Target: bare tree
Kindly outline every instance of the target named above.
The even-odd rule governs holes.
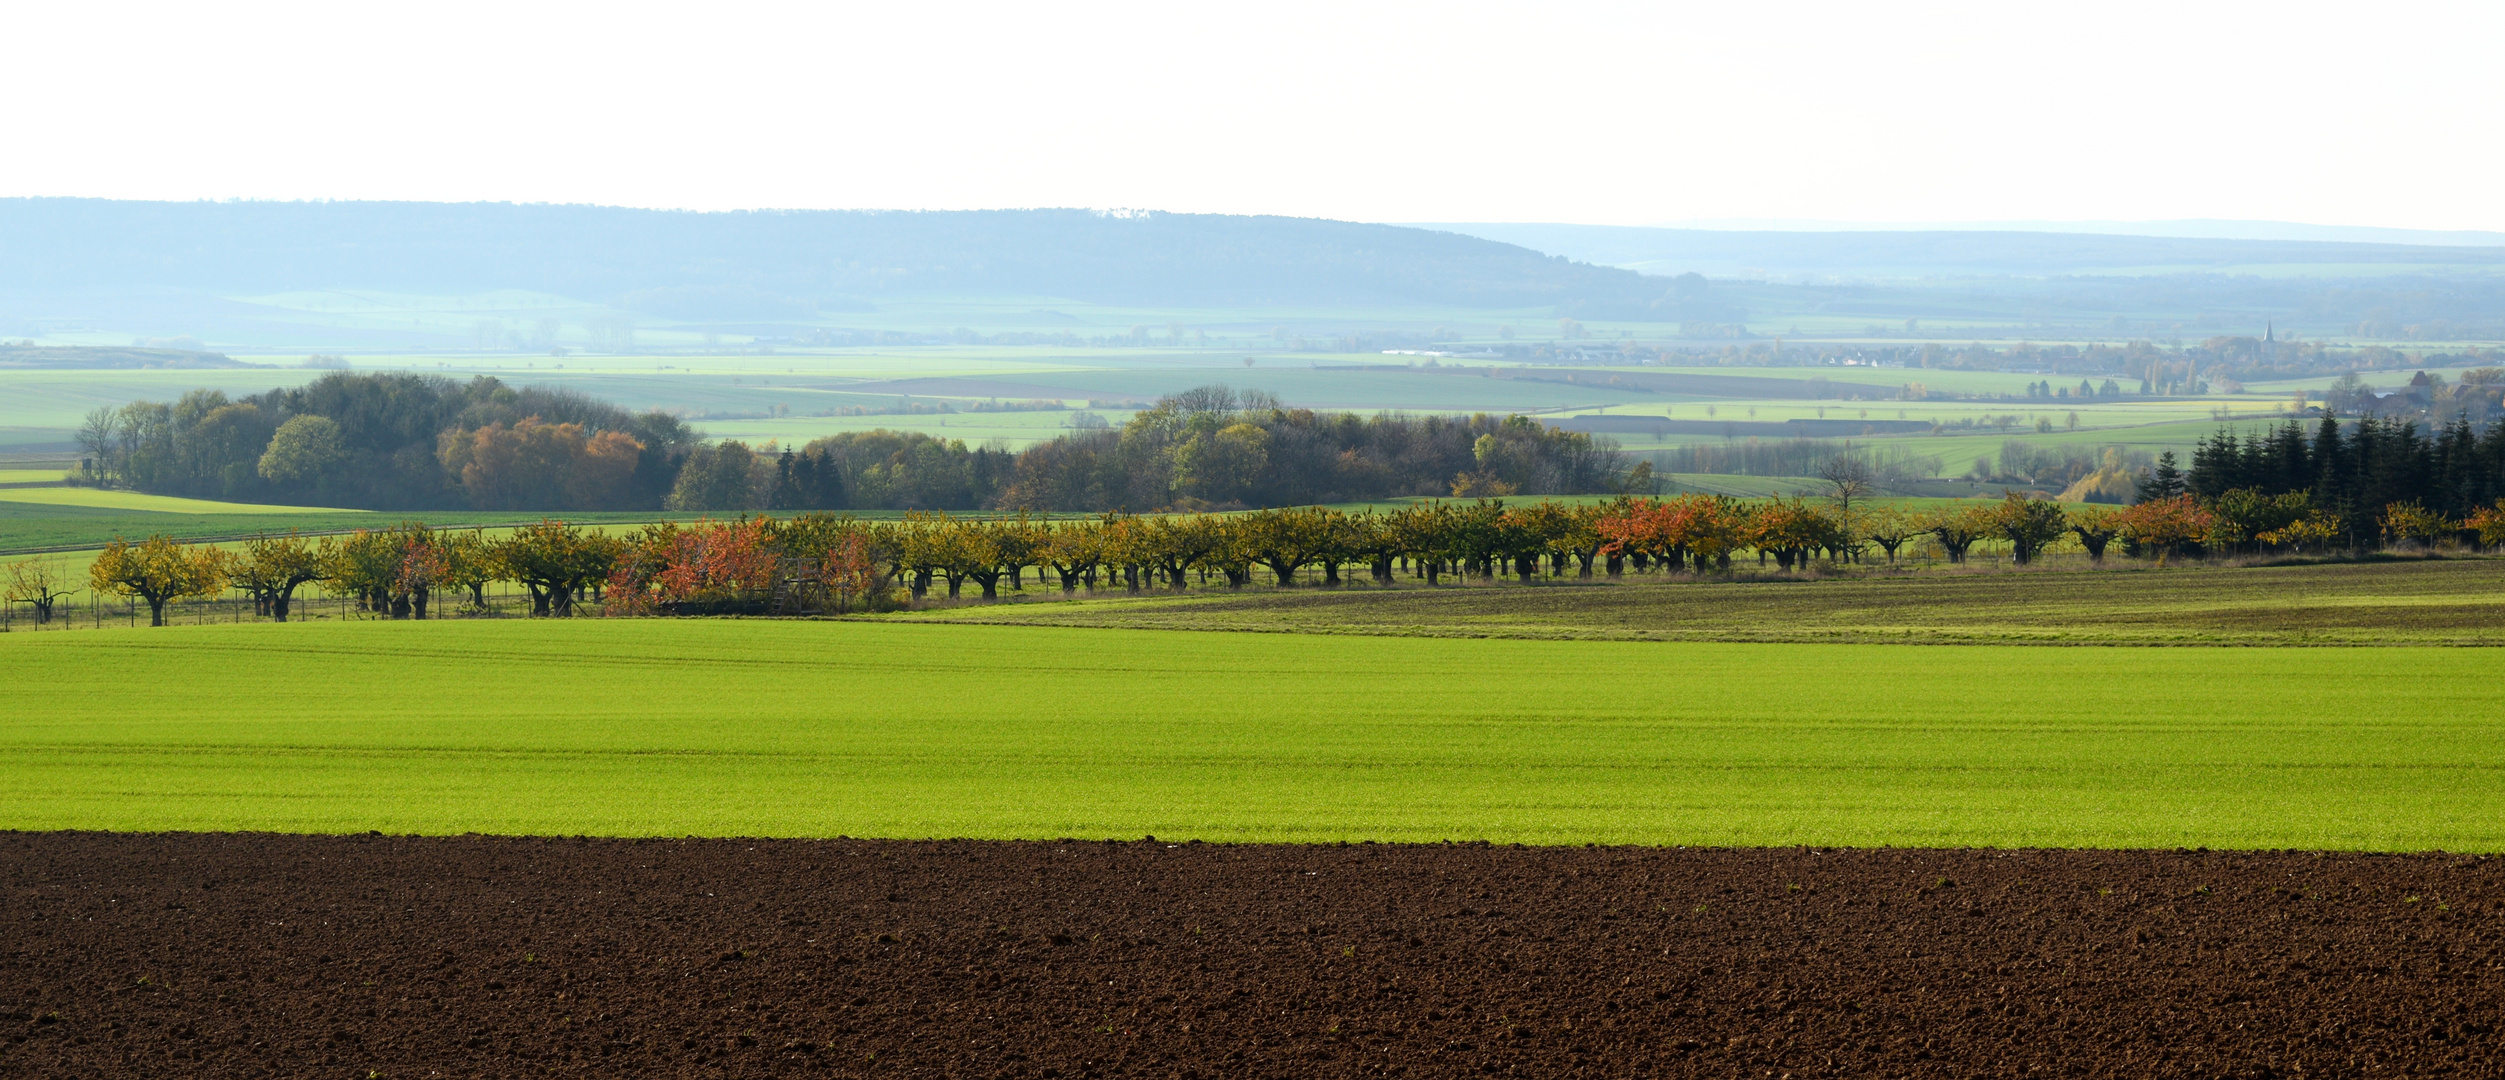
[[[32,559],[9,564],[5,577],[0,577],[0,598],[11,604],[22,603],[30,605],[35,611],[38,627],[52,621],[54,605],[61,599],[77,591],[53,564]]]
[[[1849,521],[1853,502],[1858,499],[1866,499],[1876,491],[1876,484],[1871,470],[1864,460],[1849,453],[1840,453],[1826,460],[1818,469],[1818,476],[1833,487],[1831,497],[1838,503],[1840,515]]]

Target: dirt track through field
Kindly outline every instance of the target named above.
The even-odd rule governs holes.
[[[2493,858],[2188,852],[1686,850],[1456,846],[1229,847],[1198,844],[544,839],[0,833],[0,1077],[1001,1076],[2117,1076],[2267,1077],[2505,1073],[2505,863]]]

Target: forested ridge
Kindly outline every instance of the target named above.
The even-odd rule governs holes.
[[[1626,270],[1567,261],[1506,243],[1426,229],[1291,217],[1054,209],[963,211],[678,211],[578,205],[393,202],[156,202],[46,198],[0,200],[0,231],[9,259],[0,260],[0,284],[38,289],[156,286],[241,294],[308,288],[360,287],[461,292],[524,289],[588,298],[684,318],[787,318],[858,309],[861,298],[890,293],[945,292],[1050,296],[1115,303],[1428,302],[1481,308],[1656,299],[1663,283]]]

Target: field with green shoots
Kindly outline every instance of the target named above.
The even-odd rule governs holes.
[[[274,507],[264,512],[225,510],[203,513],[160,512],[11,502],[0,497],[0,557],[31,552],[89,553],[116,537],[137,540],[160,534],[182,541],[229,541],[296,530],[307,535],[389,527],[412,519],[439,528],[483,528],[493,535],[549,517],[608,531],[659,520],[727,519],[738,515],[645,511],[623,512],[526,512],[459,510],[385,512]],[[856,515],[867,518],[901,517],[897,512],[867,512]]]
[[[1301,841],[1473,838],[1542,843],[2505,849],[2505,707],[2478,654],[2446,649],[2081,649],[1452,640],[824,622],[572,620],[176,628],[0,638],[0,672],[17,692],[0,735],[0,822],[17,829],[364,831],[651,835],[1139,837]]]
[[[355,513],[335,508],[240,503],[147,494],[133,491],[64,486],[0,489],[0,502],[20,506],[39,506],[190,515],[247,515],[254,516]]]

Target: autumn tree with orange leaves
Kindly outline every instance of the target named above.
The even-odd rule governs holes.
[[[2193,496],[2186,494],[2166,498],[2145,500],[2115,513],[2111,519],[2121,536],[2142,547],[2155,550],[2160,566],[2183,545],[2207,537],[2215,525],[2214,515]]]

